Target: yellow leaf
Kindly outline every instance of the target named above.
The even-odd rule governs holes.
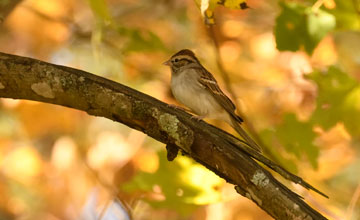
[[[222,5],[228,8],[233,9],[245,9],[249,8],[247,5],[245,0],[195,0],[195,1],[197,5],[200,9],[202,16],[204,16],[204,22],[207,24],[213,24],[215,23],[214,16],[214,11],[217,6]]]
[[[249,8],[246,3],[245,0],[222,0],[224,1],[219,1],[218,4],[223,5],[228,8],[233,9],[245,9]]]

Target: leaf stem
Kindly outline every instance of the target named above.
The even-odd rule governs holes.
[[[318,12],[319,8],[324,4],[325,0],[317,0],[312,7],[312,11],[315,13]]]

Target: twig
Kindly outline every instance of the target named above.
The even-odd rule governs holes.
[[[315,13],[318,12],[318,11],[323,4],[324,4],[325,0],[317,0],[312,7],[312,11]]]

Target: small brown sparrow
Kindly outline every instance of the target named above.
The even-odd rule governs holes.
[[[183,49],[175,54],[167,61],[162,64],[170,66],[172,75],[171,78],[171,89],[174,96],[178,101],[190,109],[199,116],[198,119],[207,118],[219,119],[224,121],[231,125],[245,140],[249,146],[261,153],[261,149],[257,143],[244,131],[240,125],[243,121],[235,112],[235,105],[222,91],[219,87],[217,82],[213,75],[204,68],[191,50]]]

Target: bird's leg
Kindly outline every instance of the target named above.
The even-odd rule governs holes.
[[[177,109],[181,109],[181,107],[177,105],[173,104],[168,104],[168,107]]]
[[[191,111],[187,109],[177,105],[173,104],[169,104],[167,105],[171,108],[178,109],[188,112]]]
[[[190,110],[177,105],[172,104],[168,104],[169,107],[171,108],[183,110],[183,111],[192,113],[193,114],[194,113]],[[204,116],[192,115],[191,118],[192,119],[196,119],[194,120],[200,121],[204,118],[206,117]]]
[[[206,117],[204,116],[193,115],[192,114],[191,119],[196,119],[194,120],[200,121]]]

